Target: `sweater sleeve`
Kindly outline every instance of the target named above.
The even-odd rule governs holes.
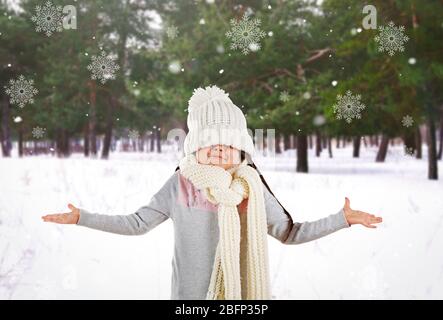
[[[177,182],[177,170],[166,182],[157,193],[153,196],[148,204],[141,207],[134,213],[126,215],[111,215],[96,213],[92,213],[80,207],[80,216],[76,226],[82,226],[97,230],[124,235],[141,235],[146,233],[164,221],[171,217],[175,197]]]
[[[312,221],[298,222],[294,222],[289,214],[285,214],[284,210],[277,200],[269,191],[264,184],[263,186],[268,228],[268,234],[277,239],[284,244],[299,244],[317,239],[325,236],[344,228],[350,227],[345,217],[343,209],[341,209],[336,213],[320,219]]]

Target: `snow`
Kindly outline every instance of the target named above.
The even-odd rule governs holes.
[[[350,148],[334,149],[334,159],[329,159],[326,149],[318,159],[310,149],[310,174],[295,173],[295,149],[278,156],[275,162],[265,157],[256,157],[256,162],[275,194],[296,221],[315,220],[336,212],[343,206],[345,195],[350,198],[352,208],[382,216],[384,221],[375,230],[356,225],[314,241],[298,245],[284,245],[269,236],[270,262],[273,296],[277,299],[443,299],[443,181],[427,181],[427,161],[403,155],[403,148],[390,146],[387,163],[374,163],[376,149],[362,146],[361,158],[354,159]],[[149,201],[151,197],[174,171],[178,161],[178,153],[167,151],[160,155],[153,153],[112,153],[110,160],[86,159],[80,154],[74,154],[71,158],[60,159],[50,156],[32,156],[19,159],[15,153],[12,158],[0,158],[0,299],[169,299],[170,292],[171,262],[173,251],[173,223],[169,219],[143,236],[125,236],[102,232],[73,225],[60,225],[43,222],[40,217],[44,214],[69,211],[67,203],[103,214],[130,214]]]

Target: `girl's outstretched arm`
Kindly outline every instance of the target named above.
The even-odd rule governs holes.
[[[349,204],[349,199],[347,199],[344,207],[337,212],[326,217],[313,221],[297,222],[293,221],[292,217],[287,213],[265,186],[263,186],[267,216],[268,228],[268,234],[285,244],[299,244],[318,239],[344,228],[349,228],[351,224],[360,223],[367,226],[373,223],[381,222],[381,218],[363,212],[350,209]]]
[[[148,204],[141,207],[134,213],[127,215],[112,215],[92,213],[82,208],[77,208],[70,205],[72,212],[68,213],[48,215],[42,217],[44,221],[59,223],[69,223],[107,232],[125,235],[139,235],[144,234],[151,230],[158,225],[171,217],[174,201],[176,195],[177,177],[177,170],[166,182],[157,193],[153,196]]]

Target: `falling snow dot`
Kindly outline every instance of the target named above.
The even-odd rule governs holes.
[[[89,56],[88,55],[87,51],[86,53],[84,53],[85,56]]]
[[[359,27],[357,30],[358,33],[361,33],[362,31],[361,27],[360,29]]]
[[[175,74],[179,73],[182,68],[181,69],[181,65],[180,62],[176,61],[174,61],[169,64],[168,69],[171,73]]]
[[[248,44],[250,45],[248,46],[251,51],[254,52],[258,51],[260,48],[260,46],[256,43],[250,43],[252,44]]]
[[[326,121],[325,117],[321,115],[316,115],[318,116],[315,116],[313,120],[313,124],[316,126],[320,126],[326,123]]]
[[[306,99],[310,99],[311,98],[311,94],[309,92],[305,92],[303,95],[303,98]]]
[[[357,33],[357,29],[356,28],[352,28],[350,32],[351,32],[352,35],[356,35]]]
[[[216,47],[216,51],[221,54],[225,52],[224,46],[223,45],[219,45]]]
[[[272,9],[272,6],[270,5],[269,4],[267,8],[270,10]]]
[[[218,73],[222,74],[224,71],[224,69],[222,69],[218,71],[220,72]]]
[[[202,18],[201,20],[200,18],[199,24],[204,25],[205,24],[205,20]]]
[[[294,113],[298,116],[300,114],[299,111],[297,111]]]
[[[54,147],[53,149],[51,146],[50,151],[54,151]]]
[[[10,63],[6,66],[11,67],[12,65]]]
[[[333,82],[332,80],[332,86],[335,86],[333,87],[337,86],[338,82],[339,81],[334,80]]]
[[[271,30],[269,33],[268,31],[268,36],[271,37],[273,36],[273,32]]]
[[[333,31],[333,29],[330,29],[329,32],[332,33]]]
[[[216,1],[214,0],[206,0],[206,3],[211,4],[212,4]]]
[[[408,63],[412,65],[415,65],[417,61],[416,60],[415,58],[411,57],[410,59],[409,57]]]
[[[119,121],[119,118],[115,119],[118,121]]]
[[[184,68],[181,68],[181,72],[184,72]]]

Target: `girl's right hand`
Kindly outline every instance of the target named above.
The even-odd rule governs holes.
[[[42,217],[43,221],[48,222],[52,222],[62,224],[77,224],[78,221],[80,216],[80,209],[76,207],[69,203],[68,206],[71,210],[71,212],[67,213],[62,213],[50,214],[43,216]]]

